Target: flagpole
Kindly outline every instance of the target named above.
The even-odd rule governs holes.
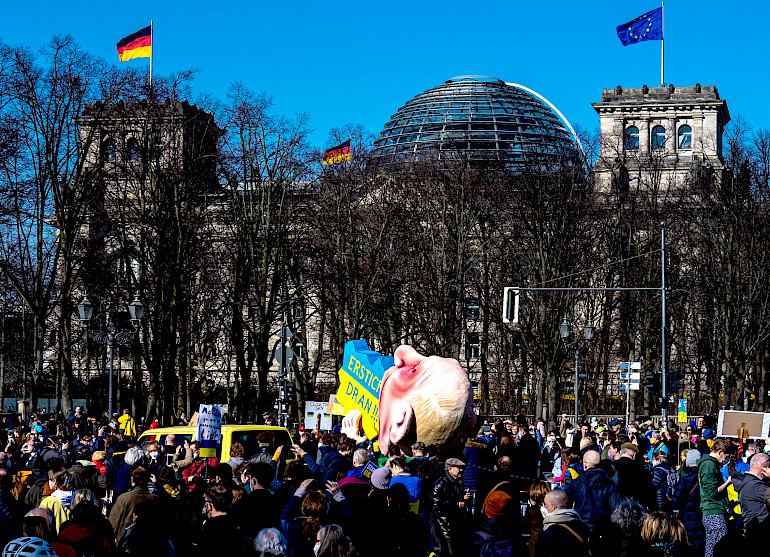
[[[664,12],[664,0],[661,0],[661,23],[662,27],[661,50],[661,87],[665,87],[664,72],[664,41],[665,35]]]
[[[153,59],[155,46],[154,41],[154,33],[153,20],[151,20],[151,45],[150,68],[150,89],[152,92],[152,83],[153,63]]]

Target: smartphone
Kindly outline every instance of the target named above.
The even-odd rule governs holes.
[[[173,462],[174,455],[172,454],[167,454],[166,457],[166,466],[172,466]]]

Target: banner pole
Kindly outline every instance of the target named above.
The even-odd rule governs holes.
[[[150,68],[150,89],[152,92],[152,84],[153,66],[154,48],[155,50],[154,37],[154,33],[153,20],[151,20],[151,45]]]

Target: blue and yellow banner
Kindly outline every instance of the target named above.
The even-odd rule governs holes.
[[[386,370],[394,365],[394,358],[390,356],[383,356],[377,352],[370,350],[365,340],[354,340],[346,342],[344,350],[343,364],[338,373],[340,381],[340,385],[336,397],[337,401],[343,406],[346,412],[357,410],[362,413],[361,424],[363,431],[369,439],[374,439],[379,431],[379,399],[381,382]]]

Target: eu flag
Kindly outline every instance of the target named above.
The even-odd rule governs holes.
[[[661,7],[644,14],[624,24],[617,26],[617,34],[619,38],[624,46],[647,40],[663,40],[663,8]]]

